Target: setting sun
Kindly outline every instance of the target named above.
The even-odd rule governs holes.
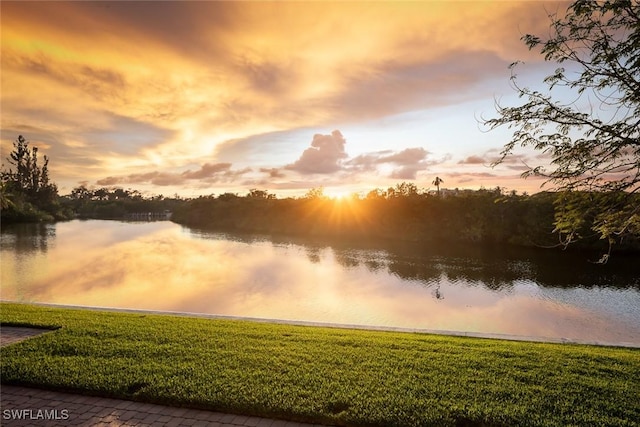
[[[328,197],[337,201],[343,201],[349,198],[350,198],[351,194],[347,191],[343,190],[325,190],[325,195]]]

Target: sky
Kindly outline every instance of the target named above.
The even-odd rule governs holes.
[[[294,2],[133,1],[17,2],[1,1],[0,137],[4,169],[13,142],[20,134],[50,158],[50,176],[64,195],[77,186],[130,188],[148,194],[179,195],[185,197],[230,192],[242,195],[257,188],[285,197],[304,195],[309,189],[322,187],[328,196],[361,193],[407,181],[424,190],[434,189],[433,180],[440,176],[443,188],[502,188],[532,193],[541,190],[542,179],[519,177],[526,167],[544,164],[548,160],[540,153],[523,150],[496,167],[491,166],[514,131],[506,128],[489,131],[481,120],[497,116],[495,104],[516,105],[523,102],[510,85],[511,62],[524,61],[516,69],[519,85],[542,89],[542,79],[555,68],[520,40],[524,34],[548,35],[550,13],[566,11],[567,3],[528,1]]]

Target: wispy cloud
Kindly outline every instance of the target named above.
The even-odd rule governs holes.
[[[374,181],[381,175],[391,179],[416,179],[436,164],[430,153],[438,151],[431,145],[420,146],[389,141],[386,155],[364,142],[346,144],[345,137],[318,133],[337,128],[342,130],[369,121],[384,122],[388,116],[455,105],[487,97],[487,106],[492,105],[493,81],[514,59],[540,60],[519,41],[522,32],[543,33],[548,27],[547,11],[562,9],[565,3],[511,2],[347,2],[323,3],[274,2],[128,2],[1,2],[2,106],[2,152],[6,152],[18,132],[47,147],[55,180],[68,190],[80,181],[158,185],[179,192],[181,184],[191,187],[201,180],[217,183],[222,187],[248,179],[278,180],[277,185],[293,187],[315,175],[334,175],[348,185],[358,173],[363,182]],[[184,172],[185,164],[202,168],[231,163],[238,168],[213,172],[203,169]],[[473,112],[461,117],[473,121]],[[463,160],[460,167],[474,164]]]
[[[458,161],[458,164],[488,164],[489,162],[484,158],[480,156],[476,155],[472,155],[462,160]]]
[[[205,183],[228,182],[232,182],[246,174],[252,171],[248,168],[239,170],[232,170],[229,163],[208,164],[208,163],[203,165],[200,169],[194,171],[188,170],[181,173],[172,173],[156,171],[146,172],[148,173],[131,174],[123,176],[114,176],[101,179],[96,181],[96,185],[111,186],[126,184],[151,184],[159,186],[169,186],[182,185],[189,181],[196,181]]]
[[[389,176],[394,179],[407,180],[412,180],[416,178],[418,172],[427,169],[432,162],[428,161],[429,152],[420,146],[413,148],[409,148],[396,152],[390,150],[360,155],[346,162],[351,170],[362,172],[375,171],[379,171],[379,166],[384,165],[389,165],[394,168]]]
[[[278,168],[260,168],[260,172],[266,173],[271,178],[284,178],[286,175]]]

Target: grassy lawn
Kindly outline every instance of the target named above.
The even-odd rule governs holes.
[[[2,325],[61,326],[56,331],[1,349],[1,379],[4,384],[36,385],[151,402],[212,409],[227,412],[347,425],[384,426],[479,425],[560,426],[609,425],[613,426],[640,425],[640,350],[634,349],[558,344],[545,344],[419,334],[310,327],[239,321],[66,309],[3,303],[0,312]]]

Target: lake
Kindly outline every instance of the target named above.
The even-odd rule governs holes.
[[[504,334],[556,339],[640,345],[640,264],[637,256],[615,255],[607,266],[593,264],[594,255],[546,250],[528,250],[505,247],[459,246],[438,247],[398,242],[341,242],[209,232],[191,229],[169,222],[74,221],[51,224],[23,224],[3,225],[0,242],[1,292],[2,300],[116,308],[169,311],[286,320],[492,334]]]

